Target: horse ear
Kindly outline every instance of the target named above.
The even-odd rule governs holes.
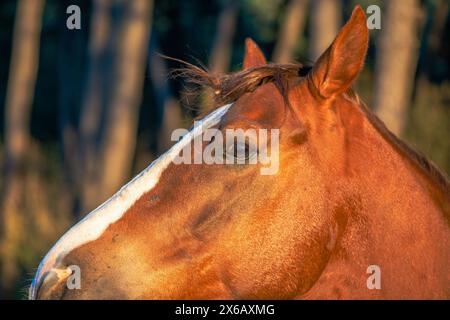
[[[310,78],[317,89],[320,96],[324,98],[330,98],[344,92],[350,87],[362,68],[364,63],[365,57],[367,52],[369,35],[364,12],[359,5],[353,11],[350,19],[341,30],[331,45],[320,57],[317,61],[312,70]]]
[[[267,62],[261,50],[258,46],[252,39],[248,38],[246,38],[245,43],[245,54],[243,62],[243,69],[248,69],[254,67],[263,65],[267,64]]]

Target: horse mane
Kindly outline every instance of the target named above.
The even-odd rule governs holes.
[[[429,177],[439,185],[443,187],[444,191],[447,195],[450,194],[450,181],[446,173],[440,169],[429,159],[422,153],[406,142],[400,139],[387,128],[383,121],[376,116],[372,111],[360,98],[352,89],[346,94],[352,99],[353,99],[364,113],[369,121],[386,140],[398,150],[407,156],[407,158],[413,162],[416,166],[422,169],[427,173]]]
[[[289,80],[296,79],[306,76],[312,68],[312,66],[295,63],[281,64],[271,63],[242,70],[226,74],[219,75],[210,73],[206,68],[197,66],[176,58],[164,57],[182,63],[186,67],[173,70],[172,75],[185,78],[190,83],[202,87],[212,88],[216,104],[221,105],[231,103],[237,100],[244,94],[248,92],[252,92],[262,85],[268,83],[274,83],[281,93],[288,105],[289,103],[287,96]],[[450,181],[446,174],[439,169],[435,164],[424,155],[416,150],[393,134],[385,125],[367,106],[351,88],[345,94],[357,104],[381,135],[397,149],[405,155],[420,168],[424,170],[438,185],[442,186],[447,194],[450,193]]]

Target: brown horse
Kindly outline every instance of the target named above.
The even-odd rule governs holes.
[[[262,52],[251,40],[247,40],[242,71],[217,78],[195,67],[188,71],[197,82],[210,85],[225,106],[218,108],[199,122],[176,145],[106,202],[65,234],[43,259],[30,290],[30,297],[40,299],[267,299],[343,299],[450,298],[450,189],[448,179],[429,162],[391,134],[350,89],[363,66],[368,44],[368,31],[363,10],[358,6],[334,41],[311,69],[297,64],[281,65],[267,64]],[[231,128],[279,129],[279,147],[277,151],[279,170],[273,175],[261,175],[262,164],[174,164],[173,159],[205,128],[215,128],[221,132]],[[81,288],[70,289],[66,283],[75,270],[69,266],[79,266]],[[202,142],[203,149],[209,142]]]

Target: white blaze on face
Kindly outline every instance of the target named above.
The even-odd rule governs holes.
[[[42,276],[56,266],[58,262],[72,250],[88,242],[98,239],[108,227],[111,224],[119,220],[128,209],[145,193],[151,190],[158,182],[161,175],[173,160],[181,151],[185,145],[190,144],[192,140],[206,129],[218,124],[222,117],[228,110],[231,104],[228,104],[217,109],[201,120],[196,122],[191,131],[187,134],[164,154],[157,159],[144,170],[109,199],[89,214],[62,236],[46,255],[40,264],[29,291],[29,299],[35,299],[36,295]]]

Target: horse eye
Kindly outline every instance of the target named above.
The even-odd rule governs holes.
[[[247,141],[244,142],[236,141],[226,149],[226,155],[233,157],[239,163],[247,163],[257,155],[257,149]]]

